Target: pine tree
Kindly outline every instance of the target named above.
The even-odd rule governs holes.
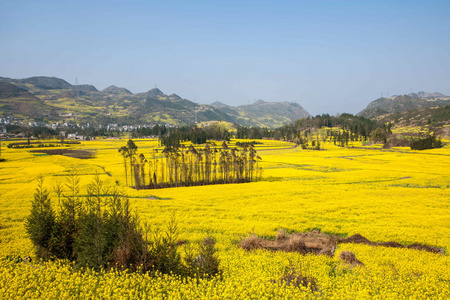
[[[34,195],[34,199],[32,203],[32,207],[30,215],[27,217],[25,225],[26,230],[36,250],[36,257],[44,259],[49,259],[53,256],[51,252],[52,248],[52,239],[54,232],[56,221],[55,214],[51,205],[51,199],[49,196],[49,191],[43,187],[44,179],[41,175],[38,179],[38,186]]]

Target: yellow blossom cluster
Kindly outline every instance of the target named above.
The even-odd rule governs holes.
[[[125,186],[123,159],[117,151],[127,140],[96,140],[73,145],[69,148],[96,151],[96,158],[80,159],[57,155],[36,155],[25,149],[1,148],[4,162],[0,162],[0,299],[450,299],[450,148],[414,151],[403,148],[385,150],[372,147],[365,148],[358,142],[353,143],[354,148],[342,148],[324,142],[325,151],[303,150],[291,143],[267,140],[255,145],[264,170],[262,181],[242,184],[215,185],[138,191]],[[66,262],[21,261],[18,257],[33,256],[33,248],[26,234],[24,222],[30,210],[37,177],[44,174],[46,187],[51,191],[55,182],[62,181],[74,171],[81,177],[81,195],[96,172],[106,184],[129,195],[133,209],[140,215],[140,220],[149,224],[151,231],[163,230],[174,212],[180,233],[179,238],[194,243],[209,235],[216,239],[222,275],[211,279],[199,280],[167,275],[152,276],[145,274],[116,271],[111,272],[75,269]],[[445,255],[403,248],[392,248],[354,244],[339,244],[333,257],[259,250],[250,252],[238,248],[239,241],[253,233],[272,239],[280,228],[288,232],[310,231],[315,228],[324,232],[344,236],[358,233],[375,242],[394,241],[404,245],[420,243],[444,249]],[[280,279],[291,267],[303,275],[315,279],[316,288],[290,285]],[[343,250],[352,251],[364,265],[353,267],[339,260],[338,255]],[[134,140],[140,153],[150,153],[159,144],[156,140]],[[52,200],[57,203],[57,196],[52,191]]]

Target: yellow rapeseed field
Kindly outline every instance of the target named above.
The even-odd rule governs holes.
[[[289,143],[277,141],[265,141],[255,147],[263,160],[259,163],[264,169],[262,181],[242,184],[215,185],[139,191],[126,187],[122,156],[118,152],[119,147],[125,145],[126,140],[98,140],[70,146],[70,148],[97,151],[94,159],[79,159],[56,155],[31,154],[27,149],[8,149],[2,146],[2,157],[7,160],[0,163],[0,299],[450,299],[450,148],[419,151],[412,151],[405,148],[386,150],[353,143],[354,149],[341,148],[326,143],[323,151],[303,150]],[[153,276],[119,271],[114,272],[74,271],[66,262],[15,262],[16,257],[33,256],[33,249],[25,231],[24,222],[30,210],[38,176],[42,174],[49,189],[72,172],[80,174],[82,191],[96,173],[111,187],[116,187],[128,195],[141,220],[151,225],[151,232],[165,227],[174,212],[176,217],[181,239],[198,242],[208,235],[216,238],[222,276],[199,282],[168,275]],[[251,253],[237,247],[238,242],[253,233],[259,236],[274,237],[279,229],[294,232],[310,231],[315,228],[327,233],[349,236],[358,233],[375,242],[394,241],[405,245],[419,243],[444,248],[445,255],[416,250],[354,244],[339,244],[334,257],[257,250]],[[288,286],[278,279],[291,267],[304,275],[315,279],[317,288]],[[352,251],[365,266],[352,267],[338,260],[338,254],[345,250]],[[139,153],[149,154],[159,144],[154,140],[135,140]],[[53,201],[57,201],[56,195],[52,193]]]

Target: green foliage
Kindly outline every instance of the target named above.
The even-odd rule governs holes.
[[[179,147],[181,144],[181,142],[189,141],[195,144],[203,144],[207,142],[207,140],[218,140],[229,141],[231,137],[231,133],[229,131],[216,126],[210,126],[202,128],[199,128],[194,125],[190,126],[187,126],[175,128],[168,128],[166,135],[160,135],[161,144],[165,146],[175,147]]]
[[[147,160],[142,153],[137,156],[136,151],[131,152],[129,146],[123,146],[118,150],[124,157],[124,162],[125,174],[129,168],[136,189],[146,188],[148,189],[185,186],[249,182],[258,180],[261,176],[261,169],[257,163],[261,159],[258,155],[252,144],[245,144],[241,147],[228,147],[227,143],[224,141],[221,148],[213,148],[216,144],[207,144],[202,148],[197,148],[193,146],[186,147],[182,145],[178,147],[165,146],[164,150],[160,154],[156,148],[152,153],[152,157]],[[125,158],[129,158],[129,164]]]
[[[53,235],[56,223],[56,219],[55,214],[51,206],[51,200],[49,196],[49,191],[43,187],[44,178],[39,176],[38,182],[38,186],[35,193],[30,214],[26,220],[25,227],[30,238],[36,249],[36,255],[41,258],[46,259],[51,259],[53,247],[52,242]]]
[[[221,272],[219,268],[219,261],[216,254],[215,244],[216,242],[213,238],[207,237],[198,245],[198,249],[194,249],[193,245],[188,244],[185,248],[184,260],[187,267],[186,270],[188,276],[195,277],[198,283],[200,279],[209,278],[217,275],[221,275]]]
[[[180,274],[184,272],[182,264],[181,256],[178,250],[177,251],[178,245],[178,230],[174,215],[173,214],[169,223],[168,224],[166,233],[157,232],[153,235],[153,239],[150,245],[150,253],[154,260],[152,267],[152,271],[158,271],[169,274],[170,273]]]
[[[386,143],[386,138],[387,140],[386,134],[382,128],[378,128],[372,132],[371,137],[371,138],[374,143],[383,142],[381,143]]]
[[[55,259],[67,259],[75,262],[77,266],[99,269],[113,266],[123,268],[134,268],[145,263],[146,244],[140,228],[137,215],[132,214],[128,199],[116,191],[111,192],[103,188],[103,184],[97,175],[87,189],[87,196],[83,201],[79,196],[79,177],[73,174],[68,177],[64,188],[60,183],[55,183],[55,191],[58,195],[60,206],[59,213],[55,214],[52,208],[48,190],[42,188],[43,178],[40,179],[30,215],[27,219],[26,228],[32,242],[36,248],[36,256],[44,260]]]
[[[216,241],[210,237],[206,237],[200,245],[199,255],[196,261],[197,268],[199,273],[201,277],[206,277],[213,276],[219,273],[219,261],[216,255],[216,251],[215,246]]]
[[[177,274],[185,276],[194,275],[198,278],[204,278],[212,276],[219,272],[217,259],[215,255],[214,241],[208,237],[200,246],[198,253],[191,252],[191,256],[182,259],[179,248],[183,243],[178,240],[178,230],[174,214],[168,224],[167,231],[154,233],[151,240],[147,239],[147,227],[145,233],[141,228],[138,215],[132,213],[128,198],[114,190],[110,191],[104,187],[102,182],[97,174],[87,189],[87,196],[83,200],[79,195],[79,177],[73,173],[67,180],[64,188],[61,182],[56,182],[54,187],[59,199],[60,213],[53,212],[49,191],[43,188],[44,179],[40,176],[31,211],[26,222],[27,232],[36,250],[36,256],[42,260],[66,259],[75,263],[77,268],[108,269],[112,267],[126,270],[156,273]]]
[[[331,116],[327,114],[318,115],[314,117],[309,117],[305,119],[300,119],[290,124],[288,124],[276,129],[270,130],[266,128],[250,127],[246,127],[238,126],[237,131],[236,138],[243,139],[255,139],[268,138],[281,139],[289,141],[296,141],[303,140],[297,144],[306,144],[305,140],[312,130],[324,127],[337,127],[342,128],[343,132],[347,132],[350,138],[356,136],[360,136],[365,139],[369,136],[371,131],[377,127],[376,122],[360,116],[356,116],[345,113],[337,116]]]
[[[413,138],[411,141],[410,146],[412,150],[421,150],[437,148],[441,148],[443,145],[441,140],[435,137],[437,136],[434,135],[429,135],[423,138]]]

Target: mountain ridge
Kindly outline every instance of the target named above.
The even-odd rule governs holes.
[[[6,77],[0,77],[0,82],[9,84],[21,89],[21,93],[28,93],[27,97],[35,102],[32,110],[25,109],[26,114],[22,114],[9,105],[7,111],[0,106],[0,115],[11,114],[21,118],[33,120],[37,115],[39,120],[46,122],[85,122],[103,124],[117,123],[134,125],[145,124],[163,124],[176,126],[193,124],[197,122],[210,121],[225,121],[247,126],[277,127],[310,115],[302,106],[288,102],[268,102],[260,100],[255,103],[236,107],[201,104],[185,99],[174,93],[167,95],[156,87],[142,93],[133,93],[126,89],[112,85],[100,91],[94,86],[89,84],[73,85],[62,79],[54,77],[36,76],[30,78],[18,79],[13,79]],[[7,93],[0,88],[0,100],[6,98]],[[8,97],[9,101],[19,102],[19,97]],[[25,104],[21,103],[22,109]]]
[[[428,93],[421,91],[421,92],[404,95],[395,96],[388,98],[379,98],[369,103],[366,108],[356,115],[368,118],[377,118],[383,115],[393,113],[399,113],[411,110],[422,109],[436,107],[442,107],[450,104],[450,97],[444,95],[440,93]],[[420,97],[419,95],[426,96],[427,98]],[[441,95],[440,97],[436,97],[437,95]]]

